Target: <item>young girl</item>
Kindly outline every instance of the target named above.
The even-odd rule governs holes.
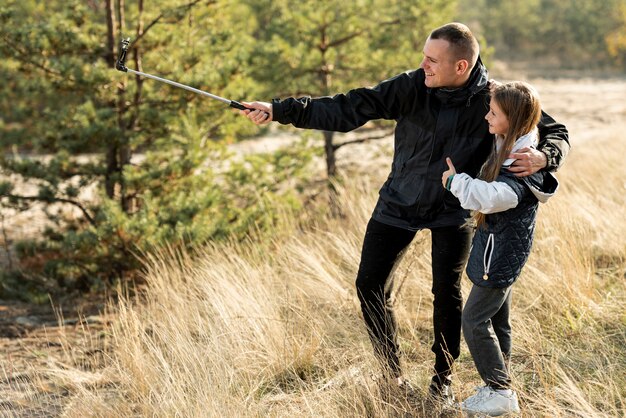
[[[497,86],[492,92],[489,111],[486,116],[490,133],[496,134],[493,151],[475,180],[463,172],[457,174],[451,160],[447,159],[449,169],[442,174],[443,186],[459,199],[462,207],[474,211],[472,218],[477,226],[466,271],[473,285],[462,315],[462,324],[464,336],[479,373],[486,385],[462,403],[462,408],[469,413],[479,413],[495,416],[519,411],[517,394],[511,390],[507,363],[511,350],[511,328],[509,318],[511,303],[511,286],[517,278],[529,255],[532,243],[538,203],[546,201],[558,189],[558,181],[549,172],[541,171],[527,177],[516,177],[506,169],[514,161],[507,158],[509,154],[526,147],[533,147],[537,142],[537,126],[541,113],[538,93],[529,85],[520,81]]]

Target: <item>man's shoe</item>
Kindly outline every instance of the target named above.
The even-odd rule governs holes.
[[[477,388],[477,393],[464,401],[461,406],[464,411],[471,415],[476,414],[484,414],[490,416],[498,416],[511,413],[520,413],[519,404],[516,392],[509,390],[497,390],[487,386]]]
[[[432,378],[428,391],[431,398],[436,401],[446,406],[453,406],[455,399],[454,394],[451,387],[451,378],[446,378],[442,381],[435,377]]]

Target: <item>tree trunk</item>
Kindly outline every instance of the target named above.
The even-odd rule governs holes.
[[[128,139],[127,128],[125,118],[127,112],[126,99],[126,78],[124,81],[118,85],[118,100],[117,107],[119,135],[120,135],[117,146],[116,193],[123,211],[128,214],[128,207],[127,192],[123,172],[124,168],[130,161],[130,153]],[[125,5],[124,0],[118,0],[119,33],[122,37],[125,29],[124,25],[125,17]]]
[[[107,148],[105,152],[106,163],[105,182],[105,189],[107,197],[113,198],[115,194],[115,174],[118,168],[117,140],[114,138],[107,142]],[[116,56],[116,50],[115,39],[117,28],[115,13],[115,6],[113,0],[106,0],[107,39],[108,46],[107,62],[113,67],[115,66]],[[111,106],[118,107],[119,99],[117,103],[112,103]]]
[[[333,142],[334,132],[330,131],[323,131],[325,155],[326,159],[329,205],[331,213],[334,217],[339,217],[343,216],[339,202],[339,198],[335,183],[337,179],[337,171],[335,149]],[[326,52],[328,48],[329,42],[326,25],[322,25],[320,29],[320,43],[319,47],[321,54],[320,72],[319,72],[323,95],[329,95],[331,90],[332,80],[332,74],[333,66],[326,61]]]
[[[327,179],[328,189],[329,205],[331,212],[334,217],[341,217],[343,214],[339,200],[338,192],[336,187],[337,173],[335,151],[333,144],[334,131],[323,131],[325,146],[325,151],[327,171]]]
[[[131,213],[135,211],[135,199],[129,196],[129,192],[124,177],[124,168],[130,164],[132,154],[132,150],[129,143],[127,135],[123,135],[120,140],[119,154],[120,188],[120,201],[122,209],[125,213]],[[139,104],[141,100],[143,83],[144,80],[138,75],[135,75],[135,82],[136,88],[133,100],[134,102],[134,111],[130,118],[126,129],[133,131],[139,128],[139,114],[140,108]],[[139,38],[143,35],[144,29],[143,14],[144,8],[144,4],[143,0],[138,0],[138,15],[135,39]],[[134,60],[135,70],[142,71],[141,51],[139,46],[135,46],[132,51]],[[120,13],[123,13],[124,0],[119,0],[120,6]]]
[[[337,173],[335,151],[333,143],[334,132],[330,131],[323,131],[324,141],[325,156],[326,160],[327,172],[327,176],[329,180],[333,179]]]

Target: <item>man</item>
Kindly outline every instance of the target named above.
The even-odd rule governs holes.
[[[460,354],[460,344],[462,301],[460,287],[461,274],[468,257],[472,231],[464,222],[469,215],[450,192],[440,186],[441,173],[447,169],[445,158],[450,156],[458,170],[475,177],[495,142],[484,119],[488,108],[489,93],[487,72],[480,59],[478,43],[468,27],[459,23],[449,23],[433,31],[424,45],[424,57],[419,69],[398,75],[372,88],[360,88],[331,97],[273,100],[271,104],[258,102],[244,103],[255,111],[242,111],[253,123],[264,124],[272,120],[297,127],[345,132],[360,127],[371,119],[396,119],[395,148],[391,173],[379,192],[379,198],[366,230],[356,284],[363,315],[376,353],[389,377],[400,386],[406,385],[399,362],[395,316],[390,300],[392,286],[390,272],[419,230],[430,229],[432,236],[432,254],[434,343],[432,349],[435,354],[434,374],[429,389],[431,395],[448,403],[454,399],[450,388],[452,363]],[[567,129],[543,112],[539,128],[541,139],[537,150],[525,148],[509,157],[516,159],[510,170],[520,176],[527,176],[541,169],[553,171],[560,166],[569,149]]]

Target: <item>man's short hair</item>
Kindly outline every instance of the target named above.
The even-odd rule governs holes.
[[[478,58],[479,52],[479,46],[478,42],[468,27],[461,23],[453,22],[442,26],[432,31],[429,37],[431,39],[442,39],[447,41],[450,43],[453,56],[456,61],[463,59],[467,60],[470,64],[470,68],[473,68]]]

